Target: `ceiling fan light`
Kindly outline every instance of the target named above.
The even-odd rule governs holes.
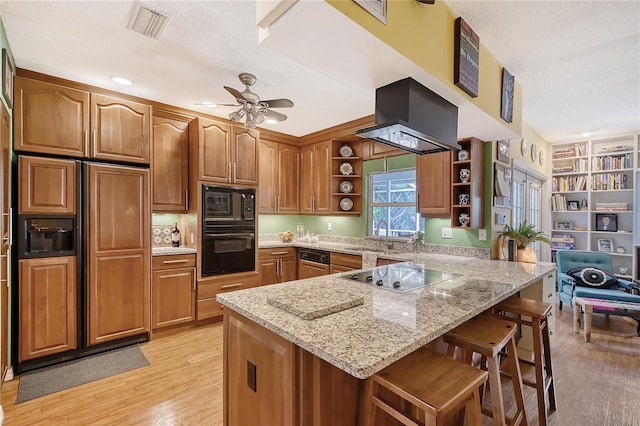
[[[244,110],[245,109],[238,109],[240,110],[234,112],[229,115],[229,117],[232,121],[237,123],[238,122],[243,118],[246,113]]]
[[[249,129],[255,129],[256,127],[256,123],[252,120],[247,119],[245,125],[246,128]]]

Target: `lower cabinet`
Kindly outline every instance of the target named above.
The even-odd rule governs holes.
[[[19,362],[54,354],[77,348],[77,304],[76,257],[53,257],[51,258],[27,259],[19,261]]]
[[[190,322],[196,320],[196,283],[195,272],[196,254],[186,254],[184,255],[156,256],[153,260],[152,293],[152,329],[156,330],[161,328]]]
[[[219,293],[229,291],[241,290],[259,285],[259,272],[249,272],[247,273],[242,273],[226,275],[222,275],[218,277],[207,277],[197,281],[197,305],[196,312],[197,320],[207,319],[222,316],[223,312],[223,305],[218,302],[214,297]]]
[[[330,274],[330,265],[313,262],[307,260],[299,259],[298,264],[298,279],[302,279],[316,277]]]
[[[335,252],[331,252],[331,261],[330,272],[331,274],[343,272],[347,272],[358,269],[362,269],[362,257],[357,255],[353,255]]]
[[[260,285],[266,285],[296,280],[298,276],[297,271],[297,249],[292,247],[287,248],[259,249],[258,259],[260,275]]]

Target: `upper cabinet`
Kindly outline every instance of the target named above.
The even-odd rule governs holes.
[[[150,134],[151,106],[131,101],[22,77],[15,77],[15,99],[14,118],[15,128],[14,149],[18,151],[100,159],[114,161],[148,164],[150,157]]]
[[[300,151],[299,147],[272,141],[261,135],[259,158],[260,185],[258,193],[258,213],[288,213],[297,214],[299,210],[299,205]]]
[[[15,86],[14,95],[15,102],[14,109],[14,150],[20,151],[55,154],[76,157],[84,157],[88,142],[90,101],[90,93],[83,91],[21,77],[15,77],[14,82]]]
[[[19,179],[18,183],[19,214],[67,214],[72,215],[76,213],[76,190],[77,184],[76,175],[77,171],[76,160],[69,160],[27,156],[20,156],[18,166]]]
[[[403,155],[407,154],[407,151],[397,148],[381,143],[370,140],[369,143],[369,155],[365,159],[377,159],[387,157],[391,157],[399,155]]]
[[[456,154],[452,152],[447,151],[443,152],[416,156],[416,179],[418,183],[418,206],[420,214],[426,217],[433,218],[437,217],[444,218],[449,218],[451,214],[451,166]]]
[[[327,141],[305,146],[301,148],[301,168],[300,191],[300,213],[331,213],[331,191],[330,184],[331,180],[332,152],[332,141]]]
[[[153,119],[152,162],[152,180],[153,184],[152,207],[154,212],[185,212],[188,208],[188,145],[189,139],[188,120],[180,120],[157,115],[155,110]]]
[[[229,183],[256,186],[258,181],[258,163],[259,133],[254,130],[250,130],[203,118],[197,118],[189,124],[189,137],[191,149],[191,163],[195,169],[193,174],[196,180],[229,184]]]

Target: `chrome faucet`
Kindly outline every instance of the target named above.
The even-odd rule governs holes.
[[[385,233],[385,241],[387,249],[392,249],[393,247],[393,242],[389,242],[389,226],[387,221],[383,220],[379,220],[376,226],[375,235],[380,235],[380,228],[382,223],[384,223],[386,232]]]

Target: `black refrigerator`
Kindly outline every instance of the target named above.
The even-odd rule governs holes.
[[[14,282],[18,284],[12,295],[12,362],[17,373],[148,340],[150,329],[151,229],[150,192],[150,176],[148,167],[93,162],[42,156],[18,155],[14,189],[14,205],[18,206],[14,227],[18,250],[14,266]]]

